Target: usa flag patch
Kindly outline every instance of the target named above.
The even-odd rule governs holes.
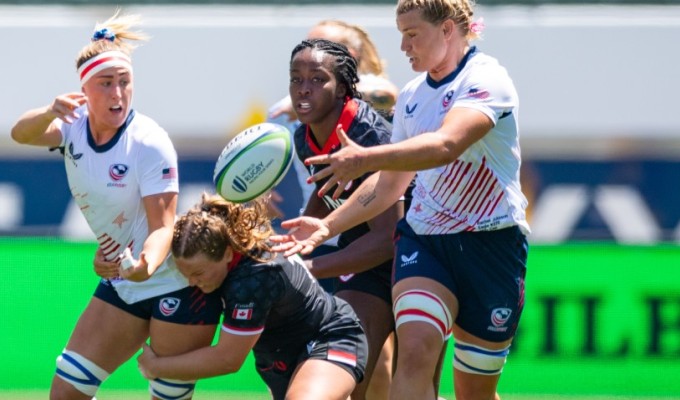
[[[164,168],[162,171],[162,179],[173,179],[177,178],[177,169],[172,167],[170,168]]]

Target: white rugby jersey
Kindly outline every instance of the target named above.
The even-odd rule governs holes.
[[[435,131],[440,127],[447,112],[455,107],[466,107],[481,111],[494,122],[494,128],[469,148],[454,163],[431,169],[417,172],[412,204],[407,214],[407,221],[416,233],[426,235],[454,233],[464,231],[490,231],[518,225],[526,235],[530,231],[525,215],[527,200],[521,191],[519,173],[521,161],[517,118],[518,108],[518,97],[512,81],[503,67],[493,58],[478,51],[472,47],[457,69],[439,82],[434,82],[425,72],[412,80],[401,91],[396,104],[393,125],[392,143],[396,143],[423,133]]]
[[[72,124],[60,123],[66,171],[71,193],[82,212],[104,253],[107,260],[112,261],[127,247],[131,249],[133,256],[138,259],[148,232],[147,218],[142,198],[150,195],[168,192],[178,192],[177,154],[166,131],[149,118],[133,111],[112,140],[100,147],[95,144],[89,131],[87,106],[81,106],[78,111],[80,117]],[[121,279],[111,280],[121,298],[129,304],[186,287],[188,283],[172,263],[172,257],[168,257],[151,278],[143,282],[133,282]]]

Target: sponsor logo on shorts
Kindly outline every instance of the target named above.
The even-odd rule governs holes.
[[[173,297],[166,297],[160,300],[159,309],[162,314],[167,317],[173,315],[178,309],[180,305],[181,301],[180,299]]]
[[[267,367],[261,368],[260,367],[260,371],[265,372],[273,370],[277,370],[283,372],[285,372],[288,368],[288,367],[284,361],[273,361],[271,365]]]
[[[506,332],[508,328],[505,324],[507,323],[513,311],[509,308],[503,308],[496,308],[492,310],[490,318],[492,325],[487,328],[488,330],[496,332]]]
[[[404,254],[403,253],[400,257],[401,261],[401,265],[400,266],[402,267],[410,265],[417,264],[418,251],[415,251],[415,252],[408,256]]]
[[[307,352],[308,354],[312,354],[311,353],[316,345],[317,343],[317,341],[315,340],[313,340],[306,344]]]
[[[343,275],[339,276],[339,280],[344,283],[345,283],[352,279],[355,275],[354,273],[350,273],[352,274]]]

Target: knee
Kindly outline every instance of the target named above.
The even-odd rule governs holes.
[[[57,357],[56,366],[56,374],[57,378],[52,386],[50,397],[53,400],[72,397],[69,393],[74,389],[90,397],[94,397],[100,385],[109,375],[109,373],[91,361],[77,353],[69,350],[65,350]]]
[[[169,379],[163,379],[157,378],[149,381],[149,390],[152,395],[162,400],[183,400],[192,398],[195,387],[195,381],[185,381]]]

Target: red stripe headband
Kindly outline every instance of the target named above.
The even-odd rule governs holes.
[[[117,66],[126,68],[132,73],[132,67],[130,58],[125,54],[119,51],[108,51],[99,54],[83,63],[78,69],[78,73],[82,86],[94,75],[104,69]]]

